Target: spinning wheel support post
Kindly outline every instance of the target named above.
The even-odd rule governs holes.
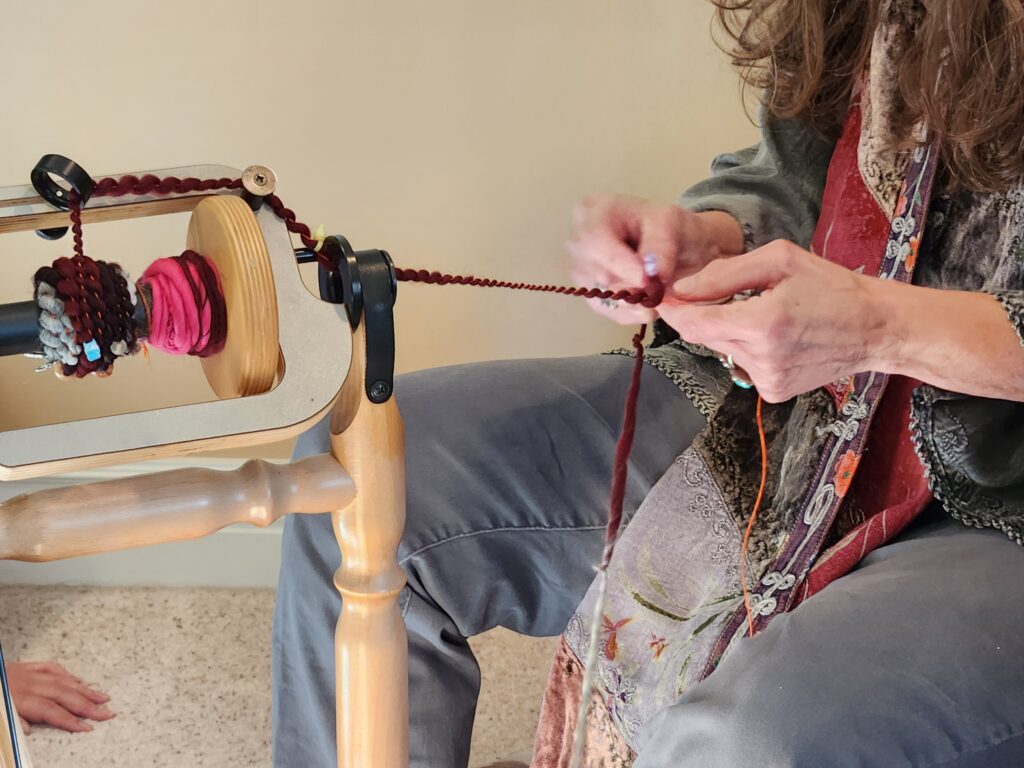
[[[336,268],[330,272],[320,267],[320,288],[323,299],[345,305],[354,334],[351,368],[330,420],[331,453],[352,477],[357,493],[351,504],[332,513],[333,525],[341,553],[341,564],[333,580],[343,599],[336,633],[337,750],[339,768],[405,768],[408,763],[408,651],[406,630],[397,599],[407,580],[396,559],[405,519],[404,429],[393,395],[394,343],[393,307],[397,285],[390,257],[383,251],[353,252],[346,239],[337,236],[326,239],[323,251]]]

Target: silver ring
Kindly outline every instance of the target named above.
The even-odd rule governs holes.
[[[753,389],[753,384],[746,372],[736,366],[732,354],[724,356],[719,355],[719,359],[724,368],[729,371],[732,382],[736,385],[744,389]]]
[[[754,387],[753,382],[737,373],[733,373],[731,376],[732,382],[743,389],[751,389]]]

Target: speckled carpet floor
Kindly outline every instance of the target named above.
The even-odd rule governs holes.
[[[92,733],[72,735],[37,726],[27,738],[34,768],[109,768],[117,766],[233,768],[270,765],[270,696],[269,653],[274,594],[270,590],[0,587],[0,635],[8,660],[58,661],[78,676],[108,692],[116,719],[95,725]],[[528,752],[555,641],[528,639],[499,629],[473,641],[483,672],[483,690],[473,740],[473,766]]]

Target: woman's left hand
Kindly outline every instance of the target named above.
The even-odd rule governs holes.
[[[31,731],[30,724],[45,724],[74,733],[91,731],[93,727],[84,720],[102,721],[111,719],[116,714],[104,705],[110,700],[106,694],[89,686],[56,663],[10,663],[6,669],[10,693],[22,722],[23,731],[27,734]]]
[[[871,369],[891,340],[885,314],[878,309],[881,280],[856,273],[831,263],[787,241],[776,241],[746,254],[713,261],[698,272],[676,282],[657,312],[688,342],[704,345],[723,355],[731,355],[735,365],[747,373],[760,394],[767,402],[781,402],[854,373]],[[757,293],[747,300],[721,303],[746,290]]]

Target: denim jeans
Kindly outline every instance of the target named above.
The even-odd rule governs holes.
[[[942,766],[999,768],[1024,765],[1024,614],[1016,609],[1024,589],[1024,551],[998,533],[968,529],[935,509],[897,541],[873,553],[855,570],[732,651],[711,676],[646,725],[635,768]],[[409,579],[400,601],[410,635],[410,768],[465,768],[481,674],[466,639],[496,626],[535,636],[559,634],[591,581],[603,541],[613,456],[632,360],[614,355],[566,359],[500,362],[446,368],[401,376],[395,390],[406,426],[407,526],[398,557]],[[287,519],[273,639],[273,749],[276,768],[308,768],[335,765],[333,633],[341,601],[331,579],[340,559],[328,515],[305,515]],[[644,370],[636,442],[631,459],[625,509],[633,510],[706,422],[675,386],[653,368]],[[329,449],[325,422],[300,439],[297,456]]]

